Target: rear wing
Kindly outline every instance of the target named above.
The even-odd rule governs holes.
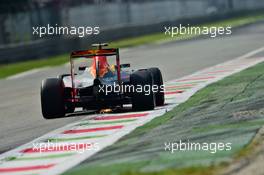
[[[79,57],[91,58],[95,56],[110,56],[117,55],[118,57],[118,49],[114,48],[106,48],[108,49],[103,49],[87,50],[75,51],[71,53],[71,58],[81,58]]]
[[[92,58],[96,56],[116,56],[116,60],[117,74],[119,84],[121,85],[121,70],[120,66],[119,49],[117,48],[108,48],[104,49],[99,49],[89,50],[73,51],[70,56],[71,72],[72,86],[74,90],[73,91],[73,98],[77,93],[75,88],[74,79],[75,75],[74,70],[74,58],[82,58],[80,57],[88,58]]]

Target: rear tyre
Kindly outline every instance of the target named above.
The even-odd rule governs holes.
[[[161,72],[159,68],[153,67],[155,68],[150,68],[148,69],[151,73],[153,77],[154,85],[158,87],[158,91],[155,94],[156,105],[159,106],[163,106],[165,101],[164,92],[164,87],[163,80]]]
[[[65,116],[65,112],[64,91],[64,87],[62,79],[58,78],[50,78],[42,81],[41,90],[41,104],[43,117],[46,119],[51,119],[64,117]]]
[[[155,107],[155,96],[152,90],[153,80],[151,73],[147,70],[139,70],[130,75],[130,81],[132,86],[133,84],[134,88],[134,92],[132,92],[132,106],[133,110],[139,111],[146,110],[153,110]],[[140,85],[143,90],[139,91],[137,90]],[[144,91],[144,87],[146,87],[147,91]]]

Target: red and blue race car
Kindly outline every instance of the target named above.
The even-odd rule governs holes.
[[[70,63],[71,69],[70,74],[66,74],[60,75],[56,78],[49,78],[42,81],[41,88],[41,104],[43,117],[46,119],[60,118],[65,116],[69,113],[74,113],[75,109],[80,107],[84,110],[97,110],[109,108],[121,108],[127,104],[132,104],[132,109],[137,111],[146,110],[153,110],[157,106],[164,105],[164,86],[161,71],[157,68],[142,69],[135,71],[129,69],[130,64],[120,64],[119,48],[104,48],[108,44],[93,44],[93,49],[72,52],[70,56]],[[111,57],[115,58],[115,63],[111,64],[108,62]]]

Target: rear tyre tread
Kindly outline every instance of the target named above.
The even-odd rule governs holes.
[[[62,79],[58,78],[50,78],[42,81],[41,90],[41,104],[43,117],[46,119],[51,119],[64,117],[65,116],[65,112],[64,91],[64,87]]]
[[[145,94],[145,92],[133,92],[132,95],[132,106],[133,110],[138,111],[149,110],[153,110],[155,107],[155,96],[153,92],[154,91],[150,91],[150,94],[148,95]],[[153,83],[153,79],[151,74],[148,70],[144,69],[145,70],[139,70],[131,74],[130,80],[132,85],[136,87],[137,85],[141,85],[143,87],[146,85],[152,87]]]
[[[165,102],[164,87],[163,80],[161,72],[159,68],[153,67],[148,69],[151,73],[153,77],[154,85],[157,85],[159,87],[157,92],[155,94],[156,105],[159,106],[163,106]]]

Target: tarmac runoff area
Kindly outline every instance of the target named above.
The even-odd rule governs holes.
[[[251,58],[250,56],[255,54],[258,51],[264,51],[264,47],[259,49],[241,57],[200,71],[188,76],[178,79],[170,81],[166,83],[166,105],[158,108],[152,111],[138,112],[133,112],[121,114],[106,114],[89,116],[79,121],[70,124],[49,133],[27,144],[5,153],[0,156],[0,174],[19,174],[23,173],[27,174],[60,174],[84,161],[106,147],[111,145],[124,136],[130,133],[136,128],[145,124],[157,117],[162,115],[171,110],[176,106],[190,98],[193,94],[207,85],[220,80],[228,76],[264,61],[264,58]],[[178,136],[175,130],[172,132],[174,137]],[[158,140],[165,137],[157,137]],[[181,127],[178,131],[183,132]],[[122,149],[129,149],[129,146],[124,148]],[[188,121],[188,125],[191,125],[190,121]],[[243,137],[243,139],[247,139],[247,137]],[[183,123],[180,124],[184,127]]]

